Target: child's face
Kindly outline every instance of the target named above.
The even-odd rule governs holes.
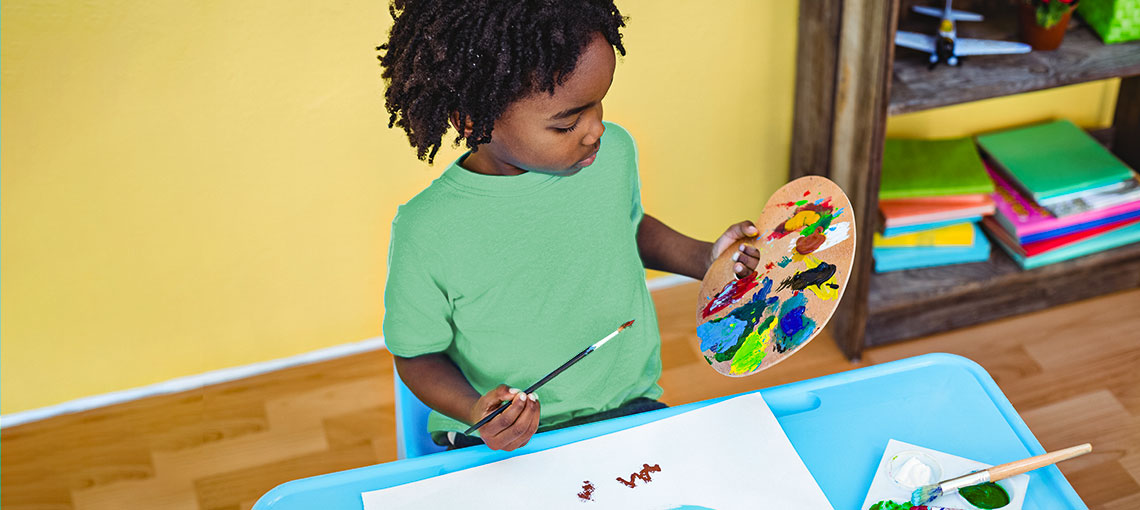
[[[573,175],[593,162],[600,145],[599,141],[604,129],[602,122],[602,102],[612,82],[616,61],[614,49],[599,32],[593,38],[581,54],[574,70],[561,86],[556,86],[552,95],[545,92],[534,93],[511,104],[494,125],[491,142],[482,145],[462,162],[462,166],[474,172],[493,175],[518,175],[525,172],[535,172],[563,176]]]

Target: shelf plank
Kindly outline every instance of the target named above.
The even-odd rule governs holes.
[[[1026,54],[966,57],[957,68],[940,64],[932,71],[928,66],[926,53],[900,47],[896,49],[888,114],[894,115],[991,98],[1116,77],[1140,75],[1140,41],[1106,45],[1080,19],[1073,19],[1061,47],[1054,51],[1037,51]],[[957,24],[960,37],[1018,41],[1015,7],[1000,4],[983,11],[987,19],[982,22],[961,22]],[[937,19],[910,13],[900,13],[899,29],[932,34],[937,28]]]
[[[1121,290],[1140,288],[1140,242],[1130,245],[1023,272],[1000,248],[995,246],[989,260],[985,262],[875,274],[871,276],[866,343],[868,347],[936,333],[1037,310]]]

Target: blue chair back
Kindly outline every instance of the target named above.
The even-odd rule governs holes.
[[[399,459],[412,458],[439,452],[447,450],[446,448],[435,444],[427,430],[427,423],[428,415],[431,409],[420,401],[407,387],[400,378],[397,370],[393,367],[393,371],[395,394],[397,453]]]

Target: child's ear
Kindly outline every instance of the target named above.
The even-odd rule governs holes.
[[[469,138],[473,132],[473,123],[469,117],[464,116],[461,121],[459,112],[452,112],[450,116],[451,125],[460,133],[462,138]]]

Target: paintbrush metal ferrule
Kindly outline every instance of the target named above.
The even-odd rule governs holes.
[[[975,485],[991,481],[990,471],[986,470],[971,473],[941,482],[939,485],[944,493],[955,491],[963,487]]]
[[[923,486],[913,491],[911,498],[912,505],[925,505],[945,494],[953,492],[963,487],[975,485],[987,482],[991,479],[988,469],[976,472],[971,473],[940,482],[939,484]]]
[[[587,354],[600,347],[623,331],[634,323],[634,320],[630,320],[622,325],[616,330],[609,335],[594,344],[586,350],[583,354]]]

